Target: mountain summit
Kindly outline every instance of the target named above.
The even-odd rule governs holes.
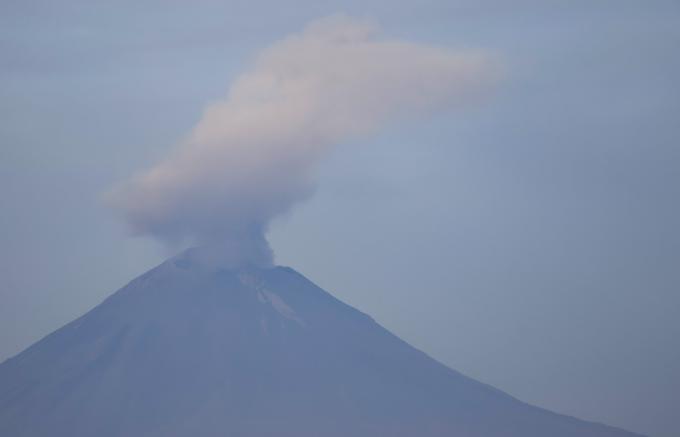
[[[500,391],[451,370],[393,335],[366,315],[341,302],[290,268],[253,266],[227,267],[205,260],[200,251],[189,250],[137,278],[88,313],[65,326],[0,365],[0,436],[20,437],[404,437],[633,437],[633,433],[548,412],[521,402]]]

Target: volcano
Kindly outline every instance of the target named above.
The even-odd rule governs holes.
[[[0,436],[15,437],[345,437],[633,437],[633,433],[549,412],[522,402],[494,388],[471,379],[443,365],[396,337],[362,312],[344,304],[289,267],[229,267],[204,261],[195,250],[189,250],[167,261],[129,283],[86,314],[58,330],[0,365]]]

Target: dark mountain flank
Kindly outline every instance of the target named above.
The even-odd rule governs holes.
[[[195,251],[187,251],[137,278],[94,309],[0,365],[0,436],[15,437],[265,437],[535,437],[633,437],[633,433],[560,415],[525,404],[496,389],[473,380],[441,364],[393,335],[366,315],[341,302],[288,267],[253,267],[225,268],[199,261]]]

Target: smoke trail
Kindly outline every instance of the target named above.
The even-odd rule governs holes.
[[[469,51],[458,52],[406,42],[380,39],[372,25],[346,17],[333,17],[311,23],[304,31],[277,42],[259,54],[251,70],[243,74],[233,83],[225,100],[209,106],[189,137],[168,158],[114,190],[108,198],[121,210],[136,233],[153,235],[169,241],[190,240],[194,243],[220,245],[234,262],[270,263],[272,258],[265,236],[270,221],[310,195],[314,187],[312,172],[315,165],[331,147],[356,136],[367,134],[390,121],[400,120],[464,103],[486,89],[495,76],[494,64],[483,54]]]

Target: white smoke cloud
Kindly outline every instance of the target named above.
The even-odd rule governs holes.
[[[371,132],[387,123],[466,103],[487,89],[496,75],[495,63],[482,53],[471,51],[459,52],[401,41],[381,39],[371,24],[346,17],[332,17],[311,23],[304,31],[277,42],[259,54],[251,70],[243,74],[232,84],[226,99],[210,106],[186,141],[165,160],[114,190],[110,195],[111,203],[122,210],[135,233],[155,235],[169,241],[191,241],[200,244],[221,245],[235,261],[270,263],[272,255],[264,236],[270,221],[310,195],[314,187],[312,172],[315,165],[332,146]]]

